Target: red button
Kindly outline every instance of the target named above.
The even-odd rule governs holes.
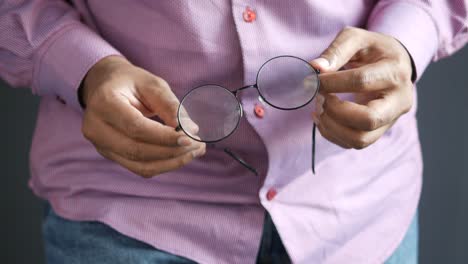
[[[253,11],[250,7],[246,7],[246,9],[243,13],[243,17],[244,21],[250,23],[254,21],[255,21],[256,17],[256,15],[255,11]]]
[[[276,189],[272,188],[270,188],[267,193],[266,196],[267,200],[270,201],[275,197],[277,193]]]
[[[259,118],[263,118],[265,113],[265,111],[262,105],[257,104],[256,106],[255,104],[254,111],[255,115]]]

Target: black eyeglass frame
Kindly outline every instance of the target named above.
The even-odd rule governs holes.
[[[320,88],[320,82],[319,78],[316,79],[317,83],[317,88],[313,96],[305,103],[299,106],[291,108],[286,108],[277,106],[268,101],[261,92],[258,86],[258,79],[261,72],[265,65],[267,65],[270,61],[281,58],[292,58],[300,60],[319,76],[320,71],[312,66],[310,63],[303,59],[292,55],[281,55],[271,58],[263,63],[256,75],[256,83],[252,85],[243,86],[232,91],[218,84],[203,84],[192,89],[184,95],[179,105],[177,113],[178,124],[177,131],[181,130],[193,140],[204,143],[211,144],[221,141],[232,135],[237,129],[243,116],[243,108],[241,102],[237,96],[238,92],[250,88],[255,88],[262,100],[272,107],[281,110],[296,110],[309,104],[316,96]],[[181,108],[185,99],[195,90],[207,86],[219,87],[233,95],[237,101],[239,116],[235,127],[228,135],[216,140],[202,140],[193,136],[181,126],[180,117]],[[256,175],[259,173],[253,167],[226,147],[224,150],[227,154],[235,159]],[[315,146],[316,124],[313,124],[312,140],[313,144],[312,149],[312,170],[315,175]]]

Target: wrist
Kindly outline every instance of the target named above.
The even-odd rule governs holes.
[[[406,53],[408,57],[410,66],[411,66],[411,82],[413,83],[415,82],[417,77],[416,72],[416,68],[414,60],[410,53],[403,43],[402,43],[397,39],[395,38],[400,45],[402,46]]]
[[[131,63],[122,56],[115,55],[111,55],[103,58],[91,67],[83,79],[78,89],[78,100],[82,108],[85,109],[90,96],[100,84],[104,82],[109,77],[111,73],[125,64],[127,65]]]

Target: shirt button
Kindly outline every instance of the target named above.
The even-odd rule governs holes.
[[[254,108],[254,112],[257,117],[259,118],[263,118],[265,113],[265,111],[263,107],[264,106],[262,106],[258,104],[256,104]]]
[[[255,11],[253,11],[250,7],[246,7],[246,9],[243,13],[243,17],[244,21],[250,23],[254,21],[255,21],[256,17],[256,15]]]
[[[267,193],[266,196],[267,200],[270,201],[276,196],[277,192],[275,188],[270,188]]]

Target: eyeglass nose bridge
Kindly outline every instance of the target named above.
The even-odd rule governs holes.
[[[240,106],[241,112],[241,118],[243,115],[243,109],[241,101],[238,96],[238,92],[249,88],[254,88],[256,89],[259,96],[259,100],[264,103],[265,102],[271,105],[271,104],[267,102],[267,101],[261,93],[259,89],[257,84],[252,84],[254,85],[250,85],[244,86],[233,91],[231,92],[234,94],[238,101]],[[273,107],[275,107],[274,105]]]
[[[257,92],[259,92],[258,89],[258,88],[257,84],[252,84],[254,85],[250,85],[244,86],[233,91],[232,92],[236,97],[237,99],[238,92],[249,88],[254,88],[258,91]]]
[[[251,88],[255,88],[260,97],[263,99],[263,97],[258,89],[258,88],[257,84],[253,84],[251,85],[247,85],[239,88],[233,91],[232,92],[236,98],[238,102],[240,109],[240,118],[242,118],[244,114],[243,106],[242,105],[241,101],[238,96],[239,93],[238,92],[243,90]]]

